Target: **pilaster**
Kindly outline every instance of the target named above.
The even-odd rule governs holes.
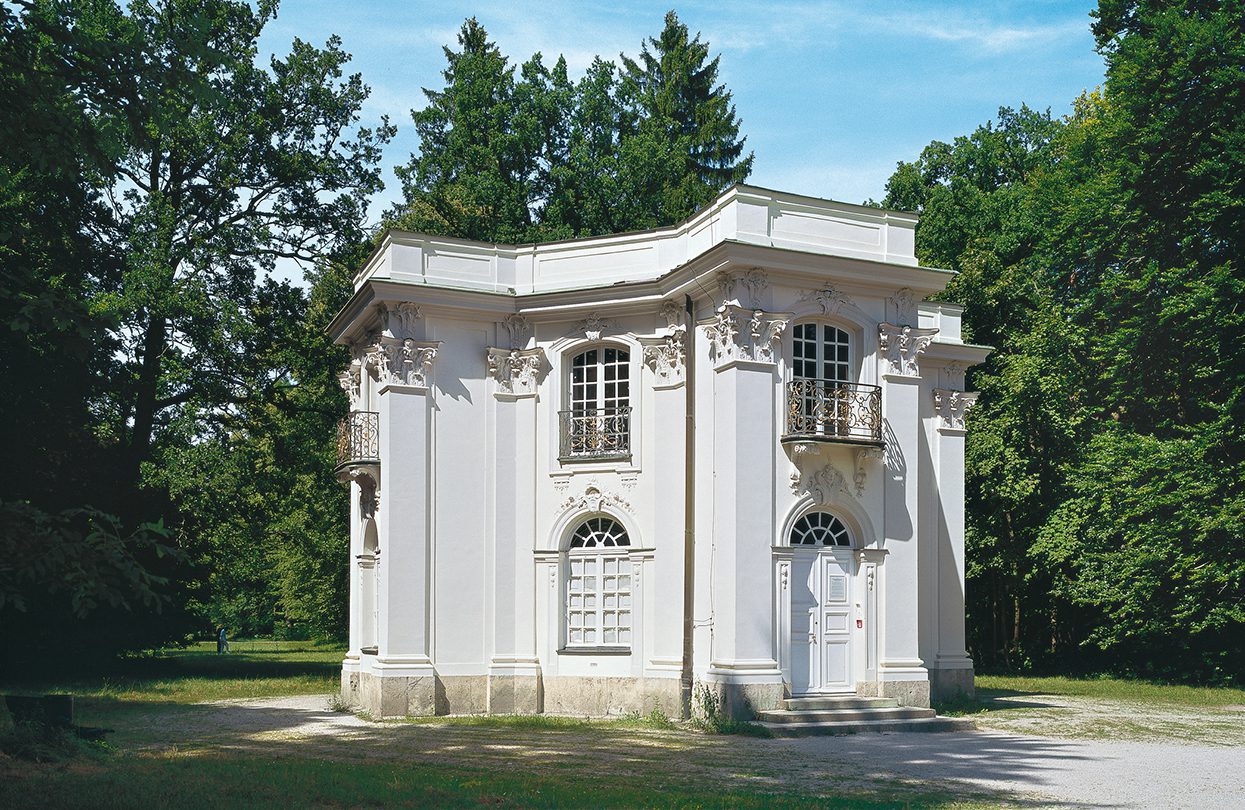
[[[489,663],[488,706],[489,713],[534,713],[542,710],[541,672],[536,651],[535,601],[536,564],[532,553],[536,545],[536,481],[537,389],[549,365],[543,349],[488,348],[485,355],[493,392],[494,456],[492,460],[492,575],[491,600],[492,650]]]

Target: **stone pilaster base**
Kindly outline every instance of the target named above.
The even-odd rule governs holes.
[[[939,701],[965,697],[970,699],[975,695],[974,678],[974,670],[971,668],[942,669],[931,669],[930,673],[932,696],[934,700]]]
[[[762,682],[736,683],[709,681],[697,681],[693,687],[691,711],[694,717],[703,717],[706,713],[706,702],[715,700],[721,713],[729,717],[740,720],[750,720],[755,718],[758,712],[782,708],[786,690],[783,682],[769,683]]]
[[[488,703],[487,710],[489,714],[535,714],[543,711],[543,693],[540,675],[504,674],[489,674],[488,679]]]
[[[901,706],[929,708],[931,704],[930,682],[926,680],[895,680],[889,681],[883,680],[878,683],[878,697],[895,698]]]
[[[412,716],[428,716],[436,713],[436,680],[433,674],[415,676],[405,675],[381,675],[376,673],[359,671],[358,708],[377,719],[396,718]]]

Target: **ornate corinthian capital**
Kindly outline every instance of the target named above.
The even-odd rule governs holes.
[[[420,342],[410,338],[400,340],[383,336],[365,349],[364,366],[382,384],[402,384],[423,387],[428,386],[428,373],[437,355],[437,343]]]
[[[965,430],[965,419],[968,411],[975,406],[979,394],[975,392],[968,392],[938,388],[933,390],[934,409],[939,421],[940,429]]]
[[[935,328],[921,328],[883,323],[879,325],[879,346],[882,357],[888,365],[886,372],[895,375],[916,377],[920,375],[918,356],[923,353],[939,330]]]
[[[705,326],[706,335],[710,341],[710,350],[714,360],[719,366],[732,360],[743,360],[772,363],[776,360],[774,346],[790,321],[789,313],[773,313],[760,310],[749,311],[736,307],[724,306],[719,308],[713,320]]]
[[[497,382],[499,392],[518,396],[535,395],[542,372],[547,366],[545,353],[541,348],[522,350],[491,347],[487,351],[487,366],[489,376]]]

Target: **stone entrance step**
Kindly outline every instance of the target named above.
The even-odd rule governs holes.
[[[895,698],[860,697],[852,695],[839,696],[834,695],[825,696],[810,696],[787,699],[783,701],[785,709],[789,711],[820,710],[858,708],[892,708],[900,706]]]
[[[783,701],[785,709],[759,712],[758,721],[776,737],[874,732],[932,732],[974,730],[976,725],[969,719],[938,717],[932,709],[913,707],[901,707],[895,699],[846,696],[797,697]]]

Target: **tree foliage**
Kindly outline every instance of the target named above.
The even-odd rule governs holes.
[[[975,656],[987,666],[1109,667],[1152,676],[1234,680],[1245,670],[1241,641],[1245,631],[1245,450],[1239,426],[1245,389],[1245,349],[1234,337],[1242,327],[1245,274],[1241,255],[1245,163],[1245,12],[1237,3],[1103,1],[1093,30],[1108,67],[1105,87],[1078,100],[1073,114],[1059,121],[1027,109],[1001,111],[998,120],[951,144],[934,142],[912,164],[901,164],[889,182],[887,203],[922,211],[917,244],[924,262],[960,270],[946,294],[967,304],[971,338],[999,348],[971,380],[983,392],[968,450],[970,625]]]
[[[393,226],[438,234],[488,241],[525,242],[622,232],[670,224],[688,217],[729,185],[745,180],[751,170],[752,155],[743,156],[744,142],[729,90],[718,83],[718,57],[709,58],[709,48],[670,12],[661,35],[643,43],[639,61],[622,56],[622,69],[598,57],[578,83],[569,79],[564,58],[546,68],[541,53],[533,56],[516,71],[475,18],[465,21],[458,35],[458,49],[445,48],[444,90],[425,89],[428,106],[411,114],[420,140],[420,152],[399,170],[405,201],[389,214]]]

